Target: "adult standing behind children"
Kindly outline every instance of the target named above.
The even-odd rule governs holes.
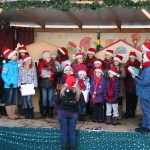
[[[76,126],[78,118],[78,106],[80,103],[80,106],[84,108],[86,107],[86,103],[85,102],[84,97],[78,85],[76,80],[73,76],[69,76],[66,80],[66,81],[61,90],[57,94],[55,103],[59,103],[58,110],[58,120],[60,125],[60,129],[61,133],[60,132],[61,138],[61,149],[63,150],[67,150],[67,145],[69,139],[69,146],[71,150],[74,150],[76,146]]]

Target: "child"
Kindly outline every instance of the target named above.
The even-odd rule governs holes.
[[[117,68],[120,75],[119,77],[120,83],[121,84],[120,87],[120,91],[119,98],[118,107],[119,115],[118,119],[122,119],[122,110],[123,106],[121,105],[123,105],[122,100],[124,96],[125,98],[125,81],[126,73],[125,68],[122,64],[121,62],[122,62],[123,57],[120,55],[116,55],[113,60],[114,60],[114,64],[113,62],[112,68],[114,66]]]
[[[87,104],[88,100],[88,99],[90,87],[90,82],[88,77],[87,76],[87,75],[86,71],[82,70],[81,69],[78,73],[78,84],[82,93],[83,91],[84,93],[85,96],[84,97]],[[79,116],[78,121],[85,121],[86,109],[87,108],[81,108],[80,104],[79,106]]]
[[[16,99],[18,88],[17,90],[18,84],[18,65],[16,61],[17,57],[17,51],[14,50],[14,51],[10,49],[7,49],[4,53],[4,57],[6,58],[6,62],[3,66],[2,73],[1,75],[4,82],[4,86],[6,94],[5,101],[6,102],[5,106],[8,117],[8,118],[13,119],[19,118],[17,117],[19,116],[15,115],[16,105]]]
[[[146,52],[148,53],[145,53],[143,57],[143,61],[142,66],[143,66],[142,71],[140,75],[141,78],[137,77],[133,75],[132,76],[136,82],[137,83],[137,87],[136,92],[137,96],[140,98],[140,102],[141,108],[143,112],[143,116],[142,125],[139,125],[139,128],[136,128],[135,131],[137,132],[146,133],[150,133],[150,52]]]
[[[115,67],[111,67],[113,68],[110,68],[108,72],[110,79],[106,80],[106,82],[104,96],[106,103],[106,120],[105,124],[109,125],[111,123],[112,109],[113,107],[113,120],[112,124],[115,125],[117,125],[117,117],[119,116],[118,111],[118,101],[120,90],[120,82],[118,78],[116,77],[119,77],[119,73],[117,68]]]
[[[102,123],[104,120],[104,98],[103,96],[104,92],[105,80],[103,76],[103,68],[101,67],[97,67],[94,72],[94,77],[91,82],[90,93],[90,94],[92,98],[93,106],[93,117],[92,121],[94,122],[98,122],[97,121],[100,123]]]
[[[147,42],[143,43],[143,45],[141,47],[142,54],[145,54],[146,52],[150,52],[150,42]]]
[[[45,118],[47,115],[47,110],[48,112],[48,117],[51,118],[53,117],[53,113],[54,105],[53,106],[54,101],[53,96],[54,98],[54,91],[56,87],[55,76],[55,74],[57,71],[54,60],[52,59],[49,51],[44,51],[43,54],[43,59],[40,61],[39,66],[39,73],[41,77],[41,79],[39,85],[41,89],[41,93],[42,95],[41,99],[42,103],[42,114],[41,118]]]
[[[135,113],[137,102],[138,97],[136,95],[136,84],[131,75],[129,71],[128,72],[128,67],[131,66],[140,68],[138,67],[140,67],[140,63],[137,59],[136,54],[135,52],[130,52],[129,56],[129,60],[126,63],[126,78],[125,82],[126,86],[126,112],[124,118],[126,119],[130,117],[133,118],[135,117]]]
[[[21,58],[24,60],[23,66],[20,66],[19,69],[18,84],[18,86],[21,92],[21,85],[28,84],[34,84],[34,87],[37,88],[37,74],[36,69],[32,61],[30,56],[29,55],[25,55],[25,56]],[[30,96],[22,96],[22,100],[25,114],[25,119],[30,119],[34,118],[33,108],[32,101],[32,95],[28,95]]]
[[[69,143],[69,149],[71,150],[75,150],[76,144],[76,126],[78,118],[78,105],[80,104],[81,107],[85,108],[85,102],[84,97],[78,85],[76,80],[73,76],[69,76],[66,80],[66,81],[62,88],[60,92],[57,93],[56,103],[59,103],[58,110],[58,119],[60,126],[61,145],[61,149],[64,150],[68,149],[67,148],[67,143]]]

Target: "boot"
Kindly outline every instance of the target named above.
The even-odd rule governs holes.
[[[96,112],[93,108],[93,117],[92,122],[97,122],[97,110]]]
[[[75,150],[75,145],[70,145],[69,148],[69,150]]]
[[[29,119],[28,108],[26,108],[24,109],[25,119]]]
[[[0,111],[1,109],[0,113],[1,115],[6,116],[7,116],[7,113],[5,108],[5,104],[0,104],[0,109],[1,107]]]
[[[67,146],[65,145],[61,145],[61,150],[67,150]]]
[[[134,118],[135,116],[135,110],[131,110],[130,117],[130,118]]]
[[[82,121],[85,121],[86,114],[82,114]]]
[[[112,123],[113,125],[117,125],[117,117],[113,117],[113,122]]]
[[[18,107],[18,111],[19,115],[23,115],[24,113],[23,114],[23,109],[22,104],[19,104]]]
[[[82,114],[79,114],[78,117],[78,121],[82,121]]]
[[[41,118],[46,118],[47,116],[47,106],[43,106],[42,109],[42,113]]]
[[[28,108],[28,119],[33,119],[34,117],[34,110],[33,112],[34,108]]]
[[[19,117],[15,114],[16,109],[16,105],[11,105],[12,113],[16,119],[17,118]]]
[[[119,115],[118,120],[122,120],[122,107],[123,109],[122,105],[119,105],[118,109]]]
[[[111,125],[111,116],[106,116],[106,120],[105,124],[109,125],[110,123]]]
[[[130,110],[126,110],[126,112],[124,116],[125,119],[129,118],[130,114]]]
[[[48,114],[48,118],[53,118],[53,112],[54,106],[49,106]]]
[[[12,109],[11,105],[9,106],[5,106],[8,117],[8,118],[12,119],[16,119],[14,115],[12,113]]]

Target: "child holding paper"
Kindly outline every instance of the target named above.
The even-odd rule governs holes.
[[[25,55],[22,59],[23,59],[23,66],[20,66],[19,68],[18,85],[19,89],[22,90],[21,87],[21,85],[32,84],[34,84],[34,88],[37,88],[37,74],[36,69],[34,65],[30,56],[29,55]],[[32,103],[32,95],[28,95],[26,96],[22,96],[23,108],[24,106],[25,119],[33,119],[34,117],[34,113],[33,108],[34,110]]]
[[[103,68],[101,67],[96,67],[94,73],[95,75],[91,82],[90,92],[91,98],[92,96],[93,108],[93,117],[92,121],[95,122],[97,122],[102,123],[104,120],[104,102],[105,102],[103,94],[104,94],[105,80],[103,76]]]
[[[88,103],[89,96],[90,86],[90,82],[88,76],[87,78],[87,74],[85,70],[80,70],[78,73],[78,84],[82,93],[83,93],[84,97],[86,103]],[[87,107],[83,108],[79,105],[79,115],[78,120],[81,121],[85,121],[86,112],[86,108]]]

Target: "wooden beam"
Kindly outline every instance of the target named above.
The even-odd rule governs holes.
[[[17,10],[19,13],[25,16],[36,23],[37,24],[41,26],[43,28],[45,28],[45,24],[40,21],[34,17],[30,15],[30,14],[23,10]]]
[[[44,28],[46,29],[40,28],[34,28],[34,32],[57,32],[72,33],[97,33],[98,29],[88,29],[72,28]],[[120,28],[122,29],[116,28],[112,29],[100,29],[100,32],[103,33],[146,33],[150,32],[150,28],[133,28],[135,29],[131,28],[130,29],[128,28],[129,29],[123,28],[124,29]]]
[[[76,25],[80,28],[82,28],[82,24],[71,14],[68,10],[68,12],[64,12]]]
[[[121,22],[120,22],[118,17],[114,9],[113,8],[109,8],[110,11],[113,17],[116,24],[119,29],[121,29]]]

